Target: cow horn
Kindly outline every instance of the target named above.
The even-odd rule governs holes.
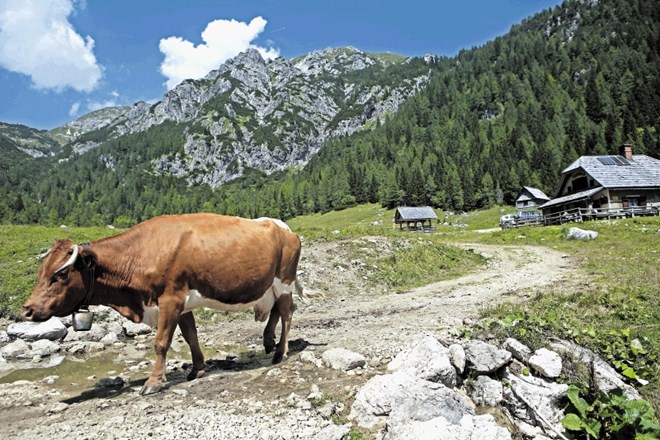
[[[37,255],[36,258],[39,259],[45,259],[50,253],[52,249],[53,248],[49,249],[45,252]]]
[[[73,250],[73,254],[65,264],[57,270],[54,272],[56,273],[74,264],[77,258],[79,253],[79,249],[77,244],[74,244],[72,248]]]

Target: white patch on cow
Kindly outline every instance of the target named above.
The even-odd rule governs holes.
[[[272,218],[265,217],[261,217],[253,220],[256,221],[271,221],[283,229],[289,232],[293,232],[290,228],[286,223],[281,220]]]
[[[265,321],[277,300],[282,295],[291,295],[294,290],[295,283],[288,284],[284,284],[279,278],[275,278],[271,287],[267,289],[260,299],[248,303],[228,304],[215,300],[204,297],[198,290],[190,290],[186,298],[183,313],[186,313],[198,307],[204,307],[226,311],[236,312],[245,310],[253,306],[256,321]],[[144,313],[142,322],[153,327],[157,327],[158,319],[158,306],[144,306]]]
[[[273,285],[268,289],[260,301],[253,306],[256,321],[265,321],[269,315],[276,301],[282,295],[291,295],[294,289],[294,285],[293,283],[289,285],[283,283],[279,278],[275,278]]]

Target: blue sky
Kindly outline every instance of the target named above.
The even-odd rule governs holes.
[[[54,128],[98,108],[113,105],[129,105],[140,100],[155,101],[184,77],[201,76],[225,60],[250,46],[258,49],[266,56],[291,58],[328,47],[354,46],[367,52],[391,52],[409,56],[422,56],[428,53],[451,56],[460,50],[478,46],[503,34],[526,17],[561,3],[557,0],[470,0],[460,1],[428,0],[166,0],[0,0],[0,121],[27,125],[39,129]]]

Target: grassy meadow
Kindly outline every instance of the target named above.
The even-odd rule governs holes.
[[[121,230],[98,227],[84,228],[69,228],[38,226],[10,225],[0,225],[0,316],[12,319],[17,317],[24,300],[29,296],[36,281],[38,272],[41,262],[36,256],[48,250],[55,239],[70,239],[79,243],[93,240],[117,234]]]

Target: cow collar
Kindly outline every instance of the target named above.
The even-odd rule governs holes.
[[[86,293],[82,300],[77,304],[73,312],[74,313],[78,312],[80,309],[87,310],[93,292],[95,281],[95,262],[90,258],[86,258],[81,255],[80,257],[80,261],[82,268],[81,272],[86,272],[88,276],[88,282],[86,288]],[[89,250],[89,243],[81,243],[80,246],[82,246],[84,250]],[[83,282],[84,284],[84,277]]]

